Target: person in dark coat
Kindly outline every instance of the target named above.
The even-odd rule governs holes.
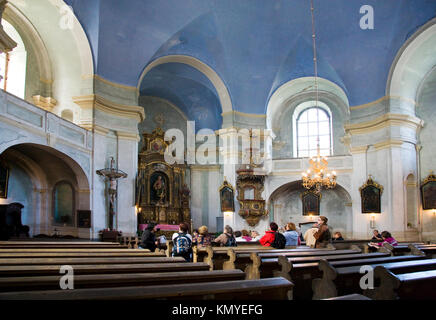
[[[144,249],[148,249],[152,252],[154,252],[158,244],[158,242],[155,237],[155,232],[160,230],[157,228],[157,224],[153,223],[150,223],[144,231],[141,237],[140,247]]]

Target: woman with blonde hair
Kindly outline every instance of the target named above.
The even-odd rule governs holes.
[[[284,235],[286,239],[286,246],[296,246],[298,245],[299,235],[297,231],[296,232],[296,227],[294,223],[291,222],[286,224],[285,229]]]
[[[198,235],[195,236],[193,240],[193,244],[196,245],[198,246],[196,247],[203,247],[210,246],[211,244],[211,238],[209,234],[208,233],[208,227],[203,225],[199,228],[198,229]]]

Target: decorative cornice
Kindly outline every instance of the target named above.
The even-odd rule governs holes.
[[[191,165],[190,167],[191,171],[213,171],[220,170],[221,166],[222,165]]]
[[[139,91],[137,87],[124,85],[113,82],[106,79],[98,75],[94,75],[93,77],[94,79],[102,82],[108,85],[126,90],[131,91],[135,91],[133,92],[139,93]],[[93,78],[92,77],[91,75],[82,75],[82,78],[85,79],[89,79],[89,77]]]
[[[350,148],[350,152],[353,154],[365,153],[367,151],[369,146],[367,145],[363,145],[365,146],[352,147]]]
[[[106,128],[96,125],[94,125],[93,128],[94,133],[100,134],[101,135],[106,136],[110,130]]]
[[[57,102],[54,98],[50,97],[45,97],[38,95],[36,95],[32,97],[34,105],[35,105],[47,111],[52,112],[53,108],[56,106]]]
[[[137,133],[133,133],[120,131],[116,131],[116,134],[119,139],[128,140],[132,140],[138,142],[140,141],[140,137]]]
[[[389,139],[391,140],[385,140],[385,141],[374,144],[374,148],[377,150],[394,147],[401,147],[404,142],[405,141],[399,140],[393,140]]]
[[[224,118],[224,116],[229,114],[238,115],[243,117],[258,118],[266,118],[266,115],[262,114],[253,114],[245,113],[238,111],[233,110],[231,111],[224,112],[220,115],[223,116]]]
[[[376,131],[389,126],[405,126],[417,130],[423,126],[424,121],[416,117],[408,115],[387,113],[375,119],[365,122],[358,123],[352,124],[345,124],[344,127],[346,133],[355,134],[366,134],[370,132]]]
[[[81,96],[77,96],[72,98],[74,103],[78,104],[81,108],[90,108],[94,107],[96,109],[119,117],[136,119],[138,122],[142,122],[145,118],[144,108],[140,106],[131,106],[118,104],[103,98],[102,96],[91,94],[93,95]]]
[[[370,102],[369,103],[355,106],[350,106],[350,110],[358,110],[372,107],[386,100],[399,100],[410,103],[414,105],[417,105],[416,101],[406,98],[399,96],[384,96],[374,101]]]

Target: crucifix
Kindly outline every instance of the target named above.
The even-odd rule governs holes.
[[[121,178],[126,178],[128,174],[114,167],[115,160],[111,156],[110,168],[101,169],[96,171],[97,174],[105,178],[105,181],[110,182],[107,191],[107,195],[109,199],[109,229],[113,231],[113,217],[115,213],[115,203],[117,196],[117,180]]]

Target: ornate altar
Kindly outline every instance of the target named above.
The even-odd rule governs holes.
[[[136,182],[136,204],[138,215],[138,225],[153,222],[161,224],[178,224],[183,221],[188,223],[191,219],[190,215],[189,202],[190,192],[185,182],[185,176],[186,166],[178,164],[169,165],[165,162],[164,153],[169,144],[164,139],[164,133],[161,128],[156,128],[151,134],[147,133],[143,134],[144,146],[140,152],[138,158],[138,172]]]

